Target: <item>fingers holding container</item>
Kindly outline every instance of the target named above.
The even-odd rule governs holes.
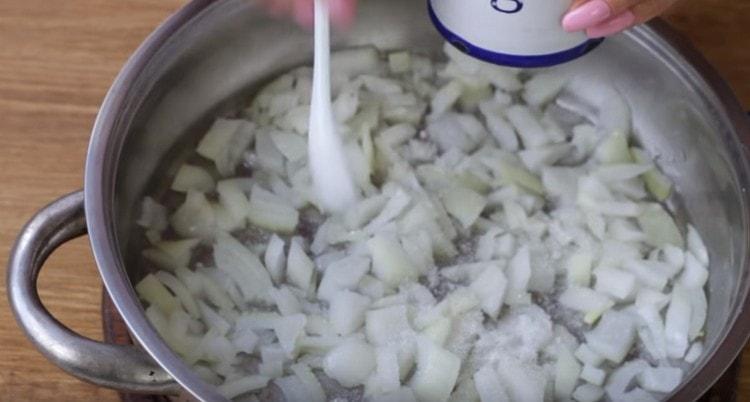
[[[563,27],[568,32],[585,31],[588,36],[594,38],[608,36],[622,31],[633,26],[647,21],[659,15],[679,0],[581,0],[575,2],[573,6],[563,19]]]
[[[263,0],[265,6],[273,15],[284,16],[289,16],[300,25],[304,27],[311,28],[313,24],[313,0]],[[329,4],[332,22],[340,29],[348,29],[353,23],[356,11],[356,0],[328,0]]]

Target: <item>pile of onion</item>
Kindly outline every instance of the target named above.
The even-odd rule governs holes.
[[[708,278],[709,255],[696,229],[677,224],[664,203],[674,190],[647,152],[633,143],[630,110],[615,88],[595,86],[573,73],[553,70],[530,72],[483,64],[446,45],[447,63],[404,51],[384,53],[372,48],[347,49],[332,55],[334,108],[360,198],[353,207],[338,215],[323,215],[312,189],[306,154],[312,70],[301,67],[274,80],[259,92],[239,118],[218,118],[202,139],[194,156],[177,170],[168,195],[180,204],[172,210],[147,196],[139,219],[149,243],[142,256],[155,269],[135,286],[153,326],[176,353],[228,398],[300,401],[348,400],[389,401],[649,401],[659,399],[680,385],[685,370],[701,356],[707,305],[704,288]],[[597,110],[585,118],[564,109],[567,97]]]

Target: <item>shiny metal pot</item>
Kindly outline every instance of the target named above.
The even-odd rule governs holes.
[[[135,246],[134,214],[142,197],[165,181],[217,113],[230,110],[262,83],[281,71],[311,60],[311,36],[288,22],[269,19],[254,0],[194,0],[169,19],[138,49],[117,78],[105,100],[94,127],[86,165],[85,189],[56,201],[33,218],[20,235],[8,267],[9,298],[19,324],[43,355],[72,375],[95,384],[120,390],[155,393],[186,393],[206,401],[222,399],[212,388],[201,381],[167,346],[149,324],[132,286],[145,274],[132,257]],[[679,195],[673,205],[696,225],[706,240],[712,260],[705,354],[671,398],[685,402],[701,396],[718,378],[743,348],[750,330],[750,306],[748,296],[748,184],[748,165],[742,139],[750,134],[750,127],[734,95],[703,59],[663,24],[657,22],[611,39],[574,66],[591,72],[592,79],[611,79],[632,106],[636,136],[649,151],[660,156],[659,165],[674,179]],[[54,319],[41,303],[36,288],[36,278],[47,256],[58,246],[88,232],[104,285],[141,347],[108,345],[81,337]],[[372,43],[383,49],[406,48],[437,53],[442,41],[428,20],[424,0],[375,0],[362,2],[361,17],[354,31],[333,41],[339,47]]]

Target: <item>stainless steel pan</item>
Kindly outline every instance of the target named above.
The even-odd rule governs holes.
[[[149,324],[131,285],[145,273],[130,257],[137,241],[133,234],[134,211],[144,194],[168,178],[171,168],[188,150],[217,113],[231,109],[264,81],[283,70],[311,60],[311,37],[290,23],[267,18],[254,0],[194,0],[170,18],[143,43],[118,76],[103,104],[93,131],[87,160],[84,190],[57,200],[33,218],[20,235],[8,267],[9,298],[17,320],[36,347],[54,363],[75,376],[98,385],[127,391],[189,394],[206,401],[221,399],[209,385],[204,384],[167,346]],[[693,369],[671,399],[679,402],[695,399],[708,389],[741,351],[750,330],[750,308],[748,294],[748,165],[742,140],[750,136],[750,128],[736,98],[703,59],[663,23],[656,22],[611,39],[573,66],[589,72],[594,80],[612,80],[633,107],[635,133],[644,146],[660,157],[659,164],[674,179],[679,195],[671,202],[701,230],[709,248],[712,260],[705,356]],[[108,345],[81,337],[53,318],[41,304],[36,289],[36,278],[48,254],[66,241],[87,232],[106,288],[142,348]],[[354,31],[334,41],[339,46],[374,44],[382,48],[405,48],[436,52],[442,41],[430,24],[423,0],[373,0],[362,2],[360,19]]]

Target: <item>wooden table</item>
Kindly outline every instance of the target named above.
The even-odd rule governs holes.
[[[0,181],[0,262],[5,263],[8,251],[21,226],[39,208],[59,196],[82,186],[83,163],[92,122],[105,92],[127,57],[156,25],[185,1],[178,0],[0,0]],[[689,37],[731,84],[745,107],[750,109],[750,0],[687,0],[667,18]],[[50,364],[35,350],[18,329],[7,306],[4,275],[0,277],[0,401],[92,400],[118,401],[116,393],[79,382]],[[101,286],[86,239],[79,239],[55,253],[41,277],[41,292],[44,302],[57,317],[77,331],[94,338],[101,338],[99,305]],[[750,400],[750,348],[745,363],[746,369],[741,381],[740,401]]]

